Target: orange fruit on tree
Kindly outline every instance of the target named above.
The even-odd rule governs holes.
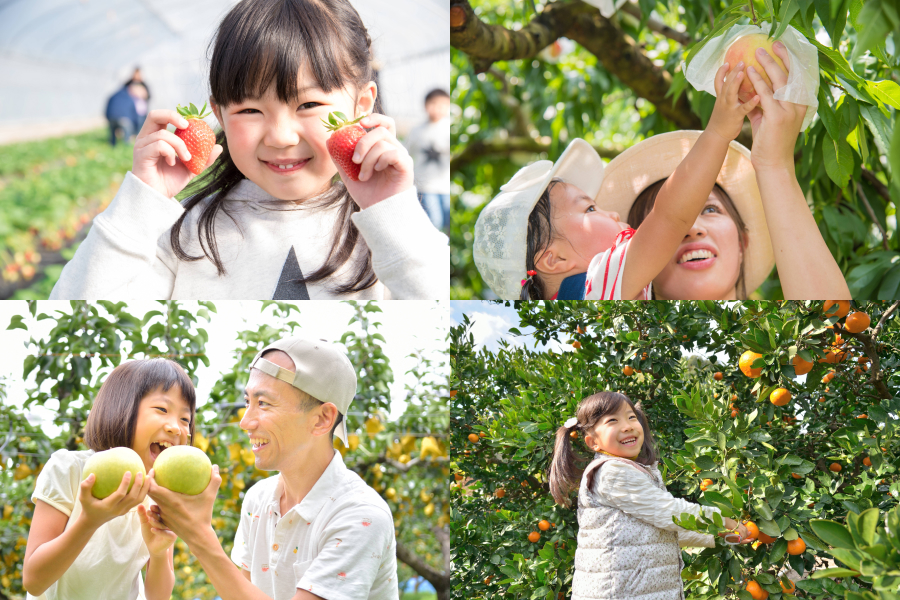
[[[862,414],[857,417],[858,418],[867,418],[867,414]]]
[[[845,344],[847,342],[838,334],[836,334],[834,342],[833,341],[832,346],[841,346]]]
[[[792,364],[794,367],[796,375],[803,375],[809,372],[813,368],[813,363],[805,360],[799,355],[796,355],[792,360]]]
[[[830,383],[833,379],[836,373],[832,370],[827,373],[822,379],[822,383],[826,383],[826,384]]]
[[[872,466],[872,464],[871,460],[867,455],[863,460],[863,464],[866,466]]]
[[[488,586],[493,578],[493,576],[489,576],[484,580],[484,584]]]
[[[741,356],[739,360],[739,368],[747,377],[756,378],[760,376],[762,372],[762,368],[752,368],[752,365],[755,360],[762,357],[762,355],[749,350],[746,350]]]
[[[488,435],[484,432],[479,432],[479,437],[482,438],[486,437]]]
[[[735,393],[733,396],[732,394],[731,400],[734,401],[738,400],[738,397]]]
[[[810,503],[806,506],[808,506],[808,508],[814,508],[815,504],[816,503]]]
[[[579,324],[576,328],[576,333],[579,334],[583,334],[584,332],[584,331]]]
[[[754,540],[758,538],[760,534],[758,527],[753,521],[748,521],[744,524],[748,531],[748,538]]]
[[[629,376],[633,375],[634,371],[634,369],[630,366],[625,366],[622,370],[623,374],[627,376]]]
[[[449,396],[451,397],[455,397],[457,393],[457,390],[450,390],[449,392]]]
[[[533,543],[535,543],[539,541],[540,537],[540,533],[536,531],[532,531],[528,536],[528,540]]]
[[[762,589],[760,585],[755,581],[750,580],[747,584],[745,589],[748,591],[754,600],[766,600],[768,597],[768,592]]]
[[[799,537],[796,539],[788,542],[787,547],[788,554],[793,555],[797,555],[801,554],[805,551],[806,547],[805,542]]]
[[[786,587],[784,583],[779,579],[779,583],[784,593],[790,595],[794,595],[796,588],[794,582],[789,580],[790,582],[789,587]]]
[[[855,312],[847,316],[845,323],[845,330],[855,333],[861,333],[870,327],[870,317],[864,312]]]
[[[577,440],[578,438],[578,432],[575,430],[573,430],[569,435],[571,439]]]
[[[798,479],[802,478],[802,476],[796,473],[793,473],[791,474],[793,478]]]
[[[731,410],[731,417],[734,418],[740,413],[739,409],[735,408]]]
[[[845,317],[848,313],[850,309],[850,305],[849,301],[843,300],[826,300],[823,306],[823,311],[825,315],[829,317],[834,316],[841,318]]]
[[[474,443],[478,442],[480,438],[477,434],[473,433],[468,435],[468,440],[473,443]]]
[[[576,349],[580,349],[582,346],[580,342],[576,340],[577,341],[572,342],[572,346]]]
[[[824,397],[820,397],[818,401],[818,402],[823,403],[825,402],[825,398]]]
[[[454,477],[455,481],[460,481],[464,479],[464,477],[462,474],[458,473],[454,473]]]
[[[791,393],[787,389],[783,388],[778,388],[770,394],[770,399],[771,403],[777,406],[783,406],[787,405],[790,401],[792,397]]]
[[[495,497],[499,498],[501,499],[505,497],[506,493],[505,489],[503,488],[498,488],[494,493]]]
[[[547,531],[550,527],[551,526],[548,520],[541,520],[538,525],[538,528],[542,531]]]
[[[842,470],[842,466],[838,463],[835,462],[830,465],[829,468],[832,472],[839,472]]]
[[[871,361],[871,359],[867,356],[862,356],[858,358],[857,362],[860,364],[865,364]]]
[[[717,381],[721,381],[723,378],[723,373],[721,372],[716,372],[714,375],[714,379]]]
[[[774,538],[764,533],[760,532],[758,540],[764,544],[769,544],[775,542],[777,538]]]

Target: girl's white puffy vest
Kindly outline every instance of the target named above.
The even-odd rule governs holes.
[[[683,600],[684,596],[681,575],[683,564],[677,533],[664,530],[633,517],[616,508],[601,504],[595,495],[587,489],[587,474],[598,469],[607,461],[622,461],[643,473],[659,488],[666,489],[656,464],[648,469],[632,461],[597,453],[584,472],[579,490],[577,515],[579,526],[571,600]],[[594,473],[594,487],[599,481],[599,473]]]

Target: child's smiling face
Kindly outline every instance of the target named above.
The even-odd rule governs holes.
[[[571,261],[567,273],[576,273],[585,272],[594,256],[607,250],[612,246],[617,235],[629,226],[622,222],[618,213],[604,210],[597,205],[596,201],[576,186],[570,184],[560,183],[553,186],[550,191],[551,213],[552,228],[556,239],[553,243],[569,246],[562,251],[568,251],[566,258]]]
[[[742,252],[737,225],[715,193],[711,193],[706,205],[668,264],[653,281],[657,298],[669,299],[736,299],[736,283],[739,276],[742,258]]]
[[[159,442],[167,443],[171,446],[176,445],[186,445],[189,440],[191,413],[190,406],[181,393],[179,386],[173,385],[167,391],[160,387],[152,391],[142,398],[140,402],[132,447],[141,457],[147,472],[149,472],[158,456],[163,450]]]
[[[637,415],[627,402],[622,401],[617,412],[608,414],[602,417],[590,431],[585,432],[585,442],[588,447],[595,451],[603,450],[615,455],[633,459],[637,457],[640,453],[644,438],[643,430]]]
[[[286,104],[277,97],[274,82],[262,98],[248,99],[232,105],[221,107],[210,101],[217,118],[225,133],[228,150],[234,163],[243,175],[258,185],[273,197],[284,200],[304,200],[321,193],[329,187],[337,169],[326,148],[326,141],[331,136],[322,122],[330,112],[339,111],[352,118],[371,112],[377,91],[373,81],[357,93],[349,88],[324,93],[310,73],[302,68],[298,75],[298,98],[295,106]],[[278,165],[291,165],[283,169]]]

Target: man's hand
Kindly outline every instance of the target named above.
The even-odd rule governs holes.
[[[205,531],[211,529],[211,524],[214,504],[218,490],[222,481],[219,472],[218,465],[214,465],[210,481],[206,489],[199,494],[194,496],[177,493],[158,485],[155,480],[155,473],[152,469],[147,477],[150,483],[149,494],[159,507],[159,521],[181,538],[190,546],[192,542]]]

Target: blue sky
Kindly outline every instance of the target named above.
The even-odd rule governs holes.
[[[472,332],[476,349],[486,348],[491,351],[496,351],[500,348],[499,341],[505,339],[508,343],[518,346],[522,346],[532,350],[543,351],[551,349],[555,352],[571,351],[571,347],[551,340],[546,346],[537,346],[534,338],[527,334],[534,329],[530,327],[520,328],[524,336],[515,336],[507,331],[512,327],[519,327],[519,318],[516,310],[499,303],[493,303],[485,301],[450,301],[450,308],[451,327],[458,325],[462,322],[462,315],[466,314],[473,323]]]

